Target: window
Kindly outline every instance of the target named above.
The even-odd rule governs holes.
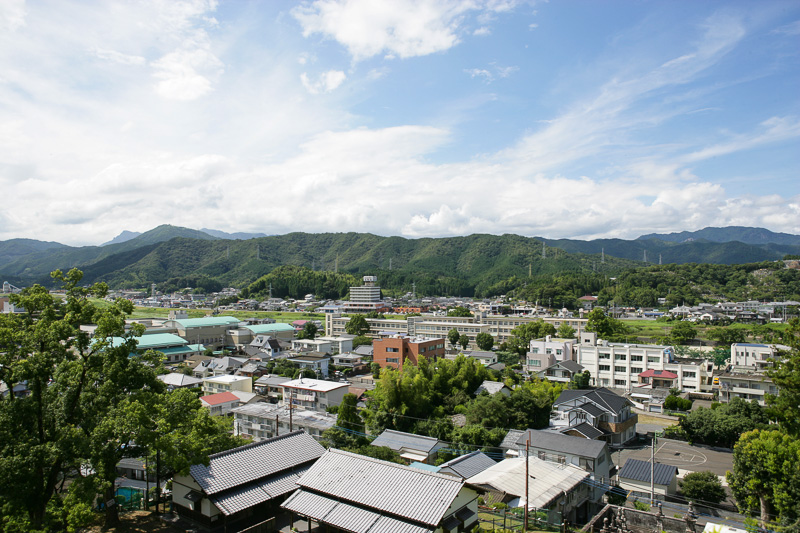
[[[683,372],[683,377],[686,378],[696,378],[696,372],[692,371],[690,372]]]
[[[599,353],[598,358],[601,359],[610,359],[610,354],[608,353]]]
[[[599,370],[602,371],[610,371],[610,365],[599,365]]]
[[[638,362],[644,361],[643,360],[643,356],[639,355],[632,355],[631,357],[631,361]]]
[[[626,367],[616,366],[615,365],[614,370],[615,372],[622,373],[626,373],[627,371]]]
[[[399,350],[398,348],[388,347],[386,348],[386,352],[390,352],[394,353],[399,352]]]
[[[619,379],[615,379],[615,385],[623,386],[627,385],[627,381],[625,380]]]
[[[634,374],[638,374],[642,372],[642,368],[636,367],[632,367],[631,369],[631,373]]]
[[[530,366],[539,367],[541,366],[541,361],[539,360],[529,360],[529,364]]]
[[[627,354],[615,354],[615,360],[619,361],[623,361],[627,360]]]
[[[649,363],[658,363],[661,361],[660,357],[656,357],[648,356],[647,360],[648,360]]]
[[[535,347],[531,349],[531,353],[536,354],[540,353],[539,352],[539,349],[536,347]]]
[[[388,363],[392,363],[399,364],[399,358],[387,358],[386,361]]]

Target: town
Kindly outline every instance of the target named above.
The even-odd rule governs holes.
[[[99,508],[114,512],[155,507],[171,528],[206,531],[273,531],[284,527],[299,531],[372,531],[574,530],[616,531],[631,530],[700,531],[708,525],[742,531],[757,518],[766,529],[776,516],[754,513],[732,452],[742,432],[771,428],[765,409],[787,378],[777,370],[797,348],[797,318],[791,318],[786,342],[730,342],[727,347],[619,342],[615,330],[626,316],[649,322],[670,314],[675,336],[690,323],[725,319],[745,323],[781,323],[798,302],[744,302],[680,307],[665,311],[597,306],[595,297],[581,298],[581,309],[554,311],[520,302],[435,298],[384,299],[376,276],[363,276],[363,285],[351,287],[348,301],[316,301],[311,294],[301,301],[232,301],[199,318],[189,318],[186,307],[169,309],[168,316],[127,319],[113,338],[98,338],[106,330],[100,322],[79,324],[89,343],[125,349],[149,362],[168,395],[187,393],[236,440],[204,462],[183,469],[156,464],[151,454],[121,453],[107,497],[98,498]],[[288,322],[263,317],[239,318],[225,314],[264,306],[309,316]],[[7,380],[0,385],[3,397],[26,398],[37,391],[23,380],[9,389]],[[179,303],[154,291],[149,298],[135,301],[146,309]],[[17,297],[2,297],[4,314],[29,315]],[[708,425],[739,424],[732,435]],[[129,447],[147,452],[144,443],[130,442]],[[6,293],[20,293],[18,288],[5,284]]]

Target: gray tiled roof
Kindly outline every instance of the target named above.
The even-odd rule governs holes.
[[[522,436],[525,432],[521,430],[515,430],[511,429],[506,435],[499,447],[503,449],[512,449],[516,450],[518,447],[517,442]],[[524,446],[524,440],[523,443]]]
[[[463,487],[463,480],[450,476],[428,472],[340,450],[331,449],[317,461],[298,482],[302,489],[306,489],[364,507],[435,527],[440,521]]]
[[[579,373],[584,371],[584,367],[575,361],[570,360],[566,360],[556,363],[557,364],[552,366],[558,365],[573,373]]]
[[[554,407],[562,403],[583,397],[594,402],[613,413],[620,413],[626,406],[630,405],[630,401],[605,388],[599,388],[594,390],[564,390],[555,402]]]
[[[585,439],[580,437],[572,436],[550,431],[532,430],[527,430],[517,441],[518,448],[523,451],[527,438],[530,438],[530,446],[534,448],[568,454],[586,457],[595,458],[602,454],[607,446],[605,442],[596,440]]]
[[[619,474],[620,480],[627,479],[650,483],[651,478],[651,463],[647,461],[628,459],[620,470]],[[669,485],[674,477],[677,475],[677,467],[659,463],[653,465],[654,471],[654,483],[658,485]]]
[[[601,430],[585,422],[573,426],[562,430],[562,432],[566,432],[572,430],[576,431],[582,434],[589,439],[596,439],[606,434]]]
[[[457,475],[466,479],[496,464],[496,462],[488,456],[480,451],[476,451],[456,458],[440,465],[439,468],[440,473],[447,473],[441,471],[447,469],[451,470]]]
[[[209,466],[196,465],[190,466],[190,474],[207,495],[211,495],[258,480],[303,464],[322,456],[325,450],[313,437],[301,431],[297,431],[209,456]]]
[[[418,435],[386,429],[371,443],[374,446],[385,446],[396,451],[406,448],[430,453],[433,448],[439,443],[438,439],[431,437]]]
[[[581,409],[594,417],[598,417],[606,413],[606,412],[595,404],[590,402],[586,402],[577,407],[576,409]]]
[[[505,386],[504,382],[488,381],[488,380],[481,383],[474,393],[475,395],[479,395],[484,390],[491,395],[500,392]]]

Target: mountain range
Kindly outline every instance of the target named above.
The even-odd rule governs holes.
[[[737,227],[715,228],[665,235],[651,234],[632,240],[615,239],[581,240],[533,238],[511,235],[474,235],[463,237],[409,239],[360,233],[291,234],[271,236],[201,230],[163,225],[143,233],[125,232],[101,246],[72,247],[57,243],[23,239],[0,240],[0,278],[16,285],[50,282],[49,273],[56,269],[81,268],[86,282],[104,281],[113,287],[140,287],[188,276],[213,278],[226,285],[243,286],[283,265],[300,265],[316,270],[338,270],[360,275],[380,271],[393,278],[406,277],[449,278],[461,280],[473,287],[487,287],[512,277],[565,272],[602,272],[611,275],[622,270],[648,264],[689,263],[738,264],[780,259],[786,255],[800,254],[800,236],[772,232],[766,229]]]

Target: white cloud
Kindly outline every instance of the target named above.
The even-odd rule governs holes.
[[[791,23],[787,24],[775,29],[773,33],[786,35],[793,36],[800,35],[800,19]]]
[[[221,73],[223,69],[222,63],[211,53],[201,48],[195,48],[187,50],[179,50],[169,53],[153,63],[154,71],[153,76],[159,80],[156,85],[156,90],[162,97],[178,100],[192,100],[205,95],[212,90],[212,80],[217,78]]]
[[[301,81],[303,85],[310,94],[330,93],[341,85],[345,81],[346,77],[344,72],[336,70],[331,70],[321,74],[316,81],[312,81],[305,72],[300,75]]]
[[[303,33],[306,37],[316,34],[335,40],[345,47],[357,62],[383,53],[387,57],[405,58],[426,55],[447,50],[459,43],[466,16],[469,12],[506,12],[514,6],[516,2],[493,2],[483,3],[472,0],[406,0],[390,2],[375,2],[371,0],[317,0],[297,7],[292,12],[303,28]]]
[[[26,17],[25,0],[5,0],[0,3],[0,30],[12,32],[24,26]]]
[[[472,69],[465,69],[465,72],[471,76],[469,77],[476,78],[483,78],[488,81],[492,81],[493,77],[492,73],[487,70],[483,69],[474,68]]]
[[[96,49],[94,52],[97,57],[101,59],[106,60],[123,65],[133,66],[144,65],[147,60],[142,56],[124,54],[120,52],[112,50],[108,50]]]
[[[486,26],[482,26],[473,31],[473,35],[478,36],[486,36],[491,34],[491,29]]]

